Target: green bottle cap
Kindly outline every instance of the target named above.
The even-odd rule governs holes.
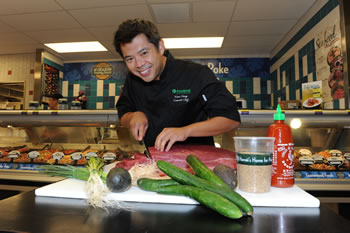
[[[278,103],[277,108],[277,110],[275,114],[274,115],[274,120],[285,120],[285,115],[282,113],[280,105]]]

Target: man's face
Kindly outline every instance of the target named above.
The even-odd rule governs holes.
[[[154,80],[159,80],[162,71],[165,65],[167,57],[163,56],[164,52],[164,43],[161,39],[158,50],[153,44],[149,42],[144,34],[139,34],[129,43],[121,44],[121,50],[124,57],[124,60],[130,72],[139,77],[146,82],[150,82]]]
[[[49,106],[51,110],[57,110],[58,108],[58,100],[53,98],[49,98]]]

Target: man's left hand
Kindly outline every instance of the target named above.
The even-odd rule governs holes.
[[[188,137],[188,133],[185,126],[180,128],[164,128],[161,133],[157,136],[155,143],[155,148],[160,151],[169,151],[173,144],[177,141],[185,141]]]

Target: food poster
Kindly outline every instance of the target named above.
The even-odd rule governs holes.
[[[325,102],[331,101],[337,99],[344,98],[344,88],[343,65],[343,52],[341,48],[341,41],[340,24],[339,20],[335,23],[330,25],[324,28],[324,30],[319,33],[315,39],[315,54],[316,68],[317,80],[327,80],[327,84],[322,88],[329,89],[330,93],[330,99],[324,99]]]
[[[300,149],[294,151],[294,160],[295,178],[304,178],[327,179],[350,179],[350,152],[335,150],[312,151],[308,149]]]
[[[303,83],[302,86],[302,108],[307,109],[321,109],[323,105],[323,97],[328,98],[326,92],[324,97],[323,95],[323,85],[324,81],[314,81],[316,82]]]

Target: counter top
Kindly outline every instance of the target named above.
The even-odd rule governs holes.
[[[0,231],[13,231],[43,233],[66,233],[71,232],[78,233],[82,232],[97,233],[121,232],[125,233],[152,232],[192,232],[225,233],[229,232],[290,233],[344,233],[350,229],[350,221],[337,215],[327,207],[321,204],[320,208],[275,208],[255,207],[253,217],[246,217],[239,220],[232,220],[224,217],[202,206],[194,205],[183,205],[140,203],[127,203],[129,209],[118,210],[113,208],[108,211],[89,207],[84,200],[46,197],[36,197],[33,190],[0,201]]]

